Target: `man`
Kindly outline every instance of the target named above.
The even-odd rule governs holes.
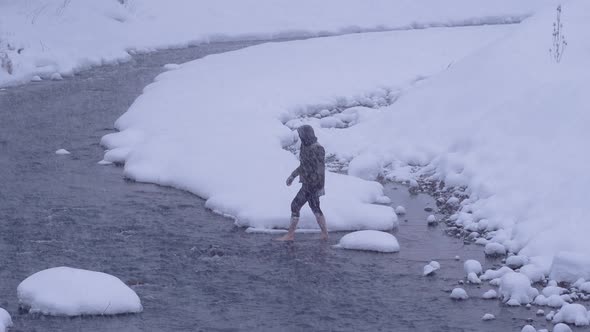
[[[317,141],[313,128],[308,125],[303,125],[297,129],[301,141],[300,162],[300,166],[294,170],[285,183],[290,186],[295,178],[299,176],[302,186],[291,204],[291,220],[289,229],[287,234],[276,239],[280,241],[290,241],[294,240],[294,235],[299,219],[301,209],[305,203],[308,203],[316,218],[318,224],[321,230],[321,240],[327,240],[328,236],[325,218],[320,208],[320,196],[324,195],[325,171],[325,150]]]

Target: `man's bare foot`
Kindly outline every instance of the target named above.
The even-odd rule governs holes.
[[[328,240],[328,234],[326,233],[322,233],[320,237],[320,239],[324,241]]]
[[[288,234],[285,235],[278,238],[275,238],[274,241],[294,241],[294,235]]]

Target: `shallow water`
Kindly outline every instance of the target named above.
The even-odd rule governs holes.
[[[205,209],[203,200],[183,191],[152,185],[125,181],[120,167],[96,165],[105,151],[97,144],[103,135],[112,131],[113,123],[162,69],[165,63],[179,63],[213,53],[223,52],[248,46],[251,42],[221,43],[135,56],[130,63],[93,69],[62,81],[34,83],[0,91],[0,245],[0,305],[12,314],[16,326],[10,331],[313,331],[519,331],[528,318],[534,318],[538,328],[547,324],[534,316],[535,310],[505,307],[496,301],[485,301],[478,298],[489,286],[464,286],[472,298],[464,302],[450,301],[448,293],[463,276],[462,261],[454,261],[455,256],[478,259],[488,268],[498,263],[484,259],[481,248],[446,236],[439,227],[427,227],[425,207],[435,205],[428,195],[412,195],[402,186],[388,185],[386,189],[394,205],[404,205],[409,213],[401,217],[399,229],[395,233],[402,248],[399,254],[384,254],[342,250],[331,248],[342,234],[332,233],[329,244],[318,241],[318,234],[298,234],[296,242],[291,244],[275,243],[269,234],[248,234],[230,221]],[[68,318],[36,316],[18,312],[16,287],[26,276],[43,269],[63,265],[114,274],[133,287],[142,299],[144,312],[137,315]],[[435,277],[421,277],[422,267],[432,259],[438,260],[442,267]],[[63,147],[73,153],[69,156],[58,156],[53,152]],[[497,315],[494,321],[482,322],[481,317],[488,312]]]

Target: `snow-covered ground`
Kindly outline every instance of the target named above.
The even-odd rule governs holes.
[[[298,164],[296,156],[283,148],[296,142],[296,134],[287,126],[297,126],[308,113],[339,106],[354,105],[361,99],[368,102],[383,100],[448,67],[450,63],[511,32],[515,25],[459,28],[444,28],[351,35],[257,46],[234,52],[212,56],[185,64],[181,68],[161,75],[115,124],[120,132],[105,136],[101,142],[109,149],[104,159],[113,162],[125,162],[125,175],[139,181],[152,182],[188,190],[206,199],[208,208],[235,217],[239,225],[260,228],[284,228],[289,224],[290,203],[298,188],[285,186],[285,179]],[[370,203],[384,202],[381,184],[355,177],[328,172],[326,182],[326,196],[322,197],[322,208],[327,216],[329,230],[392,229],[398,222],[392,207]],[[320,129],[314,118],[321,144],[328,143],[328,153],[336,143],[327,136],[337,130],[351,131],[347,129]],[[316,221],[308,208],[302,211],[302,228],[317,228]],[[368,114],[358,116],[374,116],[381,111],[357,110]],[[350,154],[358,153],[353,144],[349,146]],[[358,143],[367,142],[358,136]]]
[[[478,0],[422,0],[418,1],[400,0],[380,0],[368,2],[361,0],[301,0],[296,2],[285,0],[177,0],[173,2],[157,0],[78,0],[74,1],[56,0],[0,1],[0,66],[0,86],[44,79],[57,79],[90,66],[130,59],[129,52],[150,50],[157,48],[185,46],[191,44],[222,40],[279,38],[283,37],[328,35],[357,32],[458,25],[489,24],[516,22],[533,13],[536,8],[548,0],[498,0],[494,1]]]

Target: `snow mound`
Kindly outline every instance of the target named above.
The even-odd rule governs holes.
[[[476,284],[480,284],[481,282],[481,281],[475,272],[469,272],[467,276],[467,280],[469,283]]]
[[[57,267],[38,272],[25,279],[18,287],[17,292],[20,306],[32,313],[39,313],[47,315],[69,316],[88,315],[108,315],[128,313],[137,313],[142,311],[142,306],[139,298],[135,292],[116,277],[103,273],[66,267]]]
[[[470,273],[474,273],[478,275],[482,273],[482,267],[480,262],[476,260],[468,260],[464,262],[464,270],[467,275]]]
[[[436,216],[432,215],[429,215],[427,219],[428,226],[429,225],[434,225],[438,223]]]
[[[522,274],[515,272],[510,272],[501,277],[500,286],[499,290],[501,299],[509,305],[514,306],[531,303],[538,294],[537,289],[531,287],[531,282],[529,278]]]
[[[514,272],[511,268],[504,266],[497,270],[488,269],[481,277],[482,280],[490,280],[502,277],[504,275],[511,272]]]
[[[458,300],[464,300],[468,299],[468,296],[466,292],[463,288],[454,288],[451,293],[450,296],[451,299]]]
[[[568,282],[572,283],[576,281],[580,278],[590,279],[590,257],[586,254],[567,252],[561,252],[554,256],[549,276],[552,280]]]
[[[42,78],[40,76],[36,75],[35,75],[31,78],[31,82],[38,82],[42,81]]]
[[[506,249],[503,245],[499,243],[492,242],[487,244],[486,243],[484,251],[486,255],[491,256],[502,256],[506,254]]]
[[[385,232],[372,230],[364,230],[362,231],[358,231],[347,234],[341,238],[337,246],[344,249],[361,250],[373,251],[390,253],[399,251],[400,247],[398,242],[394,235]]]
[[[406,214],[406,210],[404,206],[403,206],[400,205],[395,208],[395,213],[398,215],[404,215]]]
[[[13,326],[13,323],[10,315],[5,309],[1,308],[0,309],[0,332],[2,332],[6,331],[9,327]]]
[[[484,299],[496,299],[497,297],[498,296],[496,291],[492,289],[491,289],[487,291],[482,295],[483,300]]]
[[[563,323],[559,323],[555,325],[552,332],[572,332],[572,329],[567,325]]]
[[[360,155],[356,157],[350,162],[348,170],[349,175],[358,177],[367,180],[376,180],[382,170],[382,163],[381,158],[374,154],[369,154],[365,153]]]
[[[425,276],[435,274],[433,273],[439,269],[440,269],[440,264],[436,261],[431,261],[430,263],[424,266],[423,271],[423,275]]]
[[[68,150],[64,149],[57,149],[59,150],[55,151],[55,154],[60,155],[67,155],[71,154]]]
[[[588,312],[584,306],[580,304],[565,304],[554,316],[552,322],[555,323],[567,323],[574,324],[577,326],[583,326],[590,325],[590,317]]]
[[[61,74],[59,73],[53,73],[50,77],[51,80],[55,81],[59,81],[63,80],[63,78]]]
[[[537,330],[531,325],[525,325],[521,330],[521,332],[537,332]]]
[[[521,255],[515,255],[508,257],[506,260],[506,265],[511,268],[514,269],[519,268],[529,263],[529,260],[527,256]]]
[[[553,295],[561,295],[567,291],[567,289],[561,287],[555,286],[548,286],[544,288],[543,288],[541,292],[544,296],[549,297]]]
[[[483,321],[487,321],[495,319],[495,316],[493,314],[487,313],[482,317],[482,318]]]

